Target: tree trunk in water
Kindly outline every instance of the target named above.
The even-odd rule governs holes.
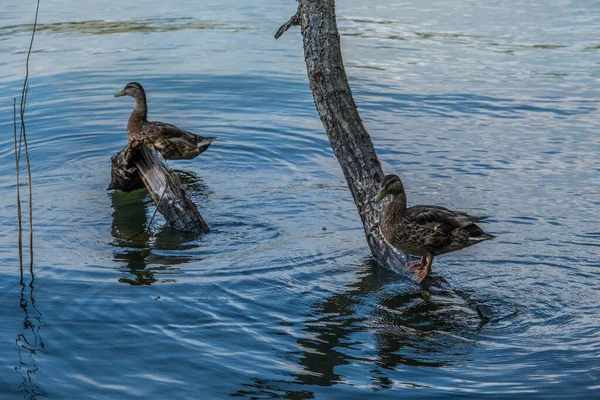
[[[159,212],[163,215],[170,226],[175,229],[197,233],[208,233],[210,229],[198,211],[196,206],[185,192],[179,179],[175,174],[166,164],[162,156],[153,148],[148,146],[142,142],[137,142],[126,146],[112,158],[111,182],[108,189],[127,191],[146,188],[154,201]]]
[[[334,0],[299,0],[298,12],[285,24],[279,29],[275,36],[277,38],[293,25],[300,25],[303,39],[305,57],[309,82],[318,112],[327,134],[335,155],[339,162],[355,202],[364,227],[366,238],[372,254],[379,263],[396,272],[401,271],[405,258],[386,242],[379,229],[379,221],[386,202],[374,203],[371,199],[377,192],[384,175],[370,137],[363,125],[355,104],[345,73],[340,47],[340,39],[336,22]]]

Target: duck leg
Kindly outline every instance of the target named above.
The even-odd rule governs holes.
[[[414,278],[415,281],[419,284],[421,284],[428,275],[431,270],[431,268],[434,256],[430,254],[425,269],[422,269],[417,272]]]
[[[416,269],[418,269],[424,266],[426,262],[426,257],[424,256],[422,256],[420,260],[421,261],[408,262],[404,265],[407,267],[405,271],[410,272]]]

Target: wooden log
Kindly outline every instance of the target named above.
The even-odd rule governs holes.
[[[275,39],[279,37],[292,26],[300,25],[303,38],[304,51],[309,83],[317,109],[335,155],[341,167],[358,210],[365,232],[367,242],[373,255],[378,262],[389,269],[398,272],[403,271],[405,256],[397,251],[385,241],[379,229],[379,222],[387,201],[376,203],[371,200],[378,190],[384,175],[370,137],[361,120],[348,83],[343,63],[340,47],[340,38],[336,22],[334,0],[299,0],[298,12],[276,32]]]
[[[158,151],[142,142],[134,142],[124,148],[112,158],[111,182],[108,189],[131,191],[145,187],[156,204],[157,209],[164,217],[169,225],[174,229],[199,233],[208,233],[210,229],[198,211],[197,207],[187,195],[179,179],[171,169],[167,166],[165,161]]]
[[[111,181],[107,190],[118,190],[126,192],[130,192],[136,190],[145,188],[144,182],[143,182],[136,166],[131,163],[130,156],[132,151],[129,145],[127,145],[120,151],[114,155],[111,159],[112,166],[111,171]]]

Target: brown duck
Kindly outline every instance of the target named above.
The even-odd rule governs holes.
[[[176,126],[156,121],[147,121],[147,115],[148,111],[145,92],[141,84],[135,82],[131,82],[126,85],[124,89],[114,95],[115,97],[130,96],[134,98],[136,103],[128,122],[127,129],[128,138],[130,143],[135,140],[141,140],[157,149],[162,155],[166,159],[174,160],[179,159],[192,159],[205,151],[216,138],[214,137],[204,137],[181,129]]]
[[[420,256],[420,261],[408,264],[407,272],[418,270],[415,276],[415,281],[420,284],[430,273],[433,260],[435,256],[465,248],[486,240],[494,238],[494,236],[485,233],[475,223],[484,219],[463,213],[450,210],[446,208],[432,205],[418,205],[407,208],[407,200],[403,185],[398,175],[386,175],[382,183],[380,191],[376,195],[373,200],[378,201],[391,194],[391,200],[380,221],[380,228],[383,235],[389,244],[408,254]]]

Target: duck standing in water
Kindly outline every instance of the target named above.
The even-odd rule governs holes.
[[[380,228],[383,235],[389,244],[408,254],[420,256],[421,260],[408,265],[407,271],[418,270],[414,280],[419,284],[423,282],[430,272],[433,260],[435,256],[465,248],[486,240],[494,238],[494,236],[485,233],[475,223],[483,219],[460,212],[456,212],[443,207],[431,205],[418,205],[407,208],[407,200],[403,185],[398,175],[386,175],[382,183],[380,190],[372,200],[379,201],[391,194],[391,200],[380,221]]]
[[[127,129],[128,138],[130,143],[135,140],[140,140],[153,147],[160,152],[163,157],[168,160],[185,159],[190,159],[194,158],[206,150],[216,138],[214,137],[204,137],[181,129],[176,126],[156,121],[147,121],[147,114],[148,111],[145,92],[141,84],[135,82],[131,82],[126,85],[124,89],[114,95],[115,97],[130,96],[134,98],[136,103],[128,122]]]

